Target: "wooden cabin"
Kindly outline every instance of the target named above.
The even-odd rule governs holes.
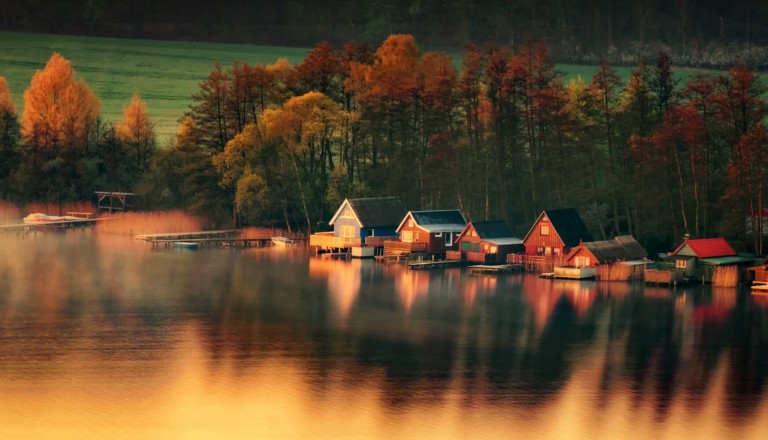
[[[714,285],[726,287],[735,286],[740,280],[744,279],[745,268],[753,264],[755,258],[739,256],[726,240],[722,238],[708,238],[706,239],[686,239],[673,251],[669,253],[667,259],[674,262],[675,271],[681,273],[684,279],[696,280],[704,282],[710,282]]]
[[[592,242],[592,235],[575,209],[571,208],[564,209],[546,210],[541,213],[532,227],[523,239],[523,243],[525,247],[525,253],[523,260],[529,270],[540,271],[552,270],[555,265],[562,265],[564,256],[573,248],[577,246],[582,242]]]
[[[334,228],[332,232],[315,233],[310,236],[310,246],[316,247],[319,252],[331,252],[351,250],[367,247],[371,251],[384,246],[384,241],[396,239],[398,235],[396,231],[399,223],[407,212],[405,205],[396,197],[381,197],[377,198],[365,198],[345,199],[329,222]]]
[[[564,266],[574,268],[589,268],[593,271],[592,275],[598,280],[619,280],[624,281],[643,277],[648,255],[645,249],[631,236],[619,236],[611,240],[583,242],[571,250],[564,258]]]
[[[514,237],[506,222],[502,221],[469,222],[456,239],[458,250],[446,252],[446,259],[463,260],[485,264],[500,264],[506,262],[506,256],[511,253],[523,253],[525,248],[521,239]]]
[[[456,250],[456,238],[466,226],[466,221],[459,209],[449,210],[409,211],[402,220],[396,230],[400,240],[384,241],[384,253],[392,255],[403,254],[423,253],[427,255],[444,256],[447,250]]]

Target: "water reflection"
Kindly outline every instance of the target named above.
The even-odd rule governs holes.
[[[544,438],[675,438],[679,436],[760,438],[768,427],[766,397],[768,323],[766,302],[741,291],[700,286],[673,289],[647,288],[639,284],[546,280],[527,275],[473,276],[461,270],[416,271],[359,260],[343,261],[307,257],[306,249],[201,250],[195,253],[148,249],[143,242],[79,232],[46,236],[3,236],[0,248],[0,389],[6,397],[0,407],[0,433],[4,437],[49,438],[362,438],[507,438],[513,436]]]

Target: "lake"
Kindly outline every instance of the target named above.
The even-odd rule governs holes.
[[[396,264],[316,258],[303,247],[247,249],[152,249],[149,244],[86,229],[60,233],[0,234],[0,438],[61,439],[468,439],[524,438],[529,439],[720,439],[724,438],[763,439],[768,431],[767,379],[768,369],[768,302],[745,291],[709,287],[645,288],[642,284],[554,281],[521,274],[494,277],[469,275],[466,270],[413,271]]]

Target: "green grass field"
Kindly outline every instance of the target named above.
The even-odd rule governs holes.
[[[121,121],[123,109],[130,103],[133,93],[138,92],[146,102],[150,118],[155,122],[159,145],[167,145],[169,139],[177,130],[178,122],[191,103],[191,95],[198,91],[199,83],[208,75],[217,60],[227,69],[236,61],[252,64],[272,64],[279,58],[286,58],[292,64],[301,63],[309,49],[264,46],[84,37],[0,32],[0,75],[7,79],[17,111],[21,115],[23,103],[23,94],[35,72],[43,68],[53,53],[58,52],[71,62],[79,78],[85,81],[100,99],[105,123]],[[564,83],[580,75],[584,81],[590,81],[595,66],[557,65],[565,74]],[[693,73],[694,69],[679,69],[678,73],[683,80]],[[620,67],[616,69],[624,78],[628,78],[632,68]]]
[[[35,72],[42,69],[54,52],[58,52],[72,63],[78,78],[84,80],[100,99],[103,119],[107,122],[117,122],[123,119],[122,111],[130,102],[133,93],[138,92],[146,102],[150,118],[155,121],[159,144],[163,146],[176,131],[178,122],[191,103],[191,95],[198,91],[199,84],[210,72],[217,60],[227,68],[237,61],[253,64],[272,64],[279,58],[287,58],[292,64],[301,62],[307,54],[307,49],[258,46],[140,40],[12,33],[0,32],[0,75],[6,78],[19,116],[23,107],[23,94]]]

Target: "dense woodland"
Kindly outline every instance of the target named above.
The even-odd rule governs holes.
[[[599,64],[591,82],[576,80],[564,84],[544,44],[529,42],[515,46],[467,46],[459,66],[446,53],[421,51],[411,35],[391,35],[378,48],[349,43],[340,48],[320,42],[300,64],[292,66],[282,59],[271,65],[215,65],[192,98],[194,103],[182,116],[174,144],[157,148],[152,124],[138,95],[126,107],[124,120],[110,125],[100,121],[98,99],[76,75],[68,61],[57,53],[32,79],[24,95],[23,114],[16,114],[5,81],[0,77],[0,198],[17,202],[91,200],[94,188],[143,193],[147,209],[184,208],[208,217],[212,225],[281,225],[310,232],[324,227],[343,198],[396,195],[411,209],[460,208],[470,220],[505,219],[521,237],[542,209],[577,207],[597,239],[631,233],[652,252],[669,250],[687,234],[693,237],[726,236],[738,249],[762,252],[762,231],[745,232],[746,217],[761,226],[768,143],[765,127],[768,104],[760,77],[746,65],[737,65],[722,73],[699,75],[680,85],[672,74],[672,60],[664,51],[639,60],[627,83],[608,64]]]
[[[506,46],[519,44],[530,39],[545,42],[557,62],[587,62],[634,63],[642,51],[663,49],[672,55],[678,65],[723,67],[737,61],[746,61],[761,68],[768,68],[768,2],[756,0],[735,1],[721,0],[588,0],[331,0],[317,1],[297,0],[273,1],[217,0],[134,0],[130,1],[82,0],[0,0],[0,30],[11,30],[141,38],[179,39],[311,47],[324,39],[340,47],[347,40],[377,45],[390,34],[411,34],[425,47],[460,53],[466,41],[491,42]]]

